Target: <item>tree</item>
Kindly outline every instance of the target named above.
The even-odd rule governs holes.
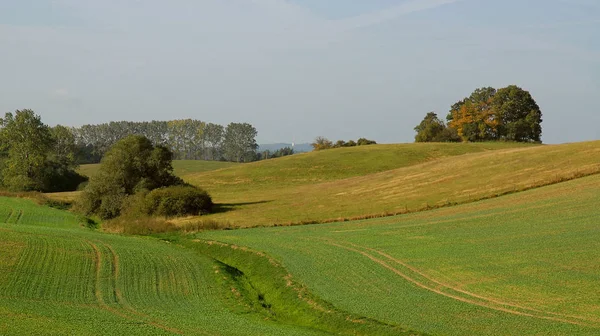
[[[415,142],[434,142],[437,137],[443,132],[446,127],[443,121],[438,118],[437,114],[433,112],[429,112],[421,122],[421,123],[414,128],[417,133],[415,137]]]
[[[73,168],[77,167],[76,160],[76,155],[77,147],[75,142],[75,138],[72,132],[69,128],[59,125],[51,128],[51,135],[54,141],[54,156],[56,161],[66,166]]]
[[[499,89],[491,101],[492,108],[499,121],[501,138],[505,140],[523,142],[540,142],[542,130],[541,126],[542,118],[542,114],[539,107],[529,92],[515,85],[512,85],[505,88]]]
[[[281,157],[285,156],[292,155],[295,153],[293,148],[289,147],[283,147],[285,148],[281,148],[274,152],[272,155],[273,158]]]
[[[333,147],[336,148],[346,147],[347,145],[345,141],[343,140],[338,140],[334,145]]]
[[[447,120],[449,121],[453,120],[455,112],[459,112],[463,105],[469,102],[475,104],[487,104],[496,93],[496,89],[492,87],[483,87],[474,90],[469,97],[464,98],[463,100],[459,101],[452,105],[448,115],[447,116]]]
[[[225,134],[223,143],[224,155],[227,160],[237,162],[248,162],[256,160],[258,145],[256,142],[257,131],[253,126],[247,123],[230,123],[225,130]]]
[[[119,216],[125,198],[138,192],[150,191],[162,187],[184,184],[181,179],[173,175],[172,161],[173,153],[167,148],[163,146],[153,146],[150,140],[143,136],[137,135],[131,135],[117,142],[103,157],[99,171],[90,181],[83,193],[80,202],[81,209],[87,214],[96,214],[105,220]]]
[[[377,144],[377,142],[373,140],[371,140],[364,138],[359,138],[357,141],[357,145],[359,146],[370,145]]]
[[[75,149],[73,136],[68,128],[60,126],[51,129],[46,125],[42,123],[41,118],[31,110],[17,110],[15,114],[7,113],[4,118],[0,120],[1,129],[0,134],[1,146],[5,156],[2,167],[2,183],[6,188],[16,191],[38,191],[47,192],[70,191],[75,190],[80,183],[87,179],[75,172]]]
[[[464,99],[453,105],[447,118],[449,121],[448,126],[456,131],[464,141],[479,141],[502,140],[525,142],[541,142],[541,131],[542,113],[532,96],[526,91],[514,85],[497,90],[490,87],[475,90],[470,97]]]
[[[318,136],[312,144],[313,150],[316,151],[333,148],[333,142],[322,136]]]
[[[223,126],[221,125],[209,123],[205,126],[203,134],[205,147],[204,156],[205,160],[220,160],[222,156],[222,150],[225,131]]]
[[[0,135],[2,149],[6,152],[7,158],[4,162],[4,166],[2,170],[2,182],[4,186],[12,190],[19,191],[28,191],[33,190],[40,191],[44,191],[45,187],[44,175],[49,153],[52,151],[54,144],[50,130],[32,110],[27,109],[23,110],[17,110],[14,115],[11,113],[6,113],[4,118],[0,119],[1,130]]]
[[[490,106],[490,102],[474,102],[468,101],[464,104],[462,104],[459,110],[453,113],[453,117],[449,124],[449,126],[457,130],[458,135],[462,138],[463,141],[483,141],[498,140],[498,128],[499,122]]]

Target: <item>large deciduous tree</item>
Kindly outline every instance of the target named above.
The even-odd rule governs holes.
[[[208,123],[205,128],[203,133],[204,143],[205,144],[204,157],[205,160],[215,160],[217,161],[221,159],[223,155],[223,143],[225,131],[224,127],[221,125],[210,123]]]
[[[539,107],[530,93],[516,86],[512,85],[498,90],[490,87],[477,89],[470,96],[452,105],[448,117],[448,126],[456,131],[464,141],[481,141],[500,140],[524,142],[541,142],[541,130],[542,114]]]
[[[256,142],[257,131],[253,126],[247,123],[230,123],[225,130],[225,134],[223,143],[224,155],[227,160],[237,162],[247,162],[256,160],[258,145]]]
[[[433,112],[429,112],[421,122],[421,123],[414,128],[417,133],[415,137],[415,142],[435,142],[437,137],[443,132],[446,127],[443,121],[438,118],[437,114]]]
[[[541,129],[542,115],[541,110],[529,92],[513,85],[498,90],[491,101],[492,109],[499,120],[499,131],[503,139],[511,141],[526,142],[537,142],[541,141],[542,127]]]
[[[35,114],[32,110],[27,109],[15,111],[15,114],[10,113],[6,113],[4,118],[0,119],[0,125],[2,129],[0,133],[1,145],[7,155],[2,172],[2,181],[4,186],[12,190],[36,190],[40,191],[45,189],[44,180],[44,174],[49,154],[52,150],[54,143],[49,127],[43,124],[40,117]]]

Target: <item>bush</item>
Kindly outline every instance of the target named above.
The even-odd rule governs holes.
[[[167,148],[160,146],[154,146],[150,140],[142,136],[129,136],[116,143],[103,157],[99,171],[89,182],[84,189],[77,208],[86,215],[97,215],[104,219],[110,219],[118,217],[121,213],[121,208],[129,205],[122,203],[127,197],[143,191],[153,190],[157,188],[184,184],[181,179],[173,175],[172,160],[173,153]]]
[[[208,213],[212,210],[213,204],[212,199],[205,190],[192,186],[187,185],[185,186],[179,186],[165,187],[153,190],[146,195],[143,206],[145,213],[149,215],[171,217],[179,216],[198,215]]]

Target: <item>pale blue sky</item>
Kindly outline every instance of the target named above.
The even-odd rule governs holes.
[[[138,120],[194,118],[216,123],[251,122],[259,130],[259,142],[308,142],[321,134],[334,140],[367,137],[385,143],[413,141],[413,128],[429,110],[445,116],[450,105],[480,86],[502,87],[513,83],[531,91],[545,115],[543,140],[548,143],[600,139],[600,0],[162,0],[0,0],[0,112],[32,107],[49,124],[79,125],[117,120]]]

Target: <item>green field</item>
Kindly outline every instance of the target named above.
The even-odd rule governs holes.
[[[175,163],[181,177],[208,190],[218,204],[218,213],[205,217],[245,227],[378,216],[400,212],[415,212],[402,215],[315,225],[301,225],[138,237],[105,233],[85,227],[85,222],[71,213],[41,206],[26,200],[0,197],[0,334],[108,334],[289,335],[600,335],[600,296],[596,289],[600,273],[600,209],[600,141],[561,145],[541,146],[506,144],[438,144],[382,145],[328,150],[212,170],[195,161]],[[198,220],[190,217],[177,223]]]
[[[276,306],[266,309],[260,306],[267,298],[255,288],[265,288],[265,283],[253,285],[248,277],[195,250],[155,239],[104,234],[84,227],[77,217],[67,212],[37,205],[33,201],[1,197],[0,202],[0,314],[0,335],[62,334],[77,335],[164,335],[170,334],[203,335],[323,335],[330,331],[339,331],[343,334],[361,335],[376,334],[406,334],[398,327],[375,323],[357,324],[344,319],[351,314],[329,312],[327,316],[298,298],[292,287],[279,291],[287,300]],[[256,295],[263,295],[263,301],[256,300]]]
[[[580,176],[600,172],[600,141],[592,142],[546,146],[515,146],[511,144],[429,144],[383,145],[337,149],[305,154],[239,166],[218,171],[185,176],[187,181],[207,189],[217,203],[224,204],[226,210],[209,217],[243,227],[350,219],[408,212],[466,202],[545,185]]]
[[[592,176],[531,191],[466,205],[402,216],[355,222],[289,227],[201,233],[197,235],[200,245],[206,240],[247,247],[273,257],[316,294],[340,308],[390,323],[398,323],[413,329],[438,335],[600,335],[600,298],[597,287],[600,274],[600,229],[598,225],[600,197],[600,176]]]

